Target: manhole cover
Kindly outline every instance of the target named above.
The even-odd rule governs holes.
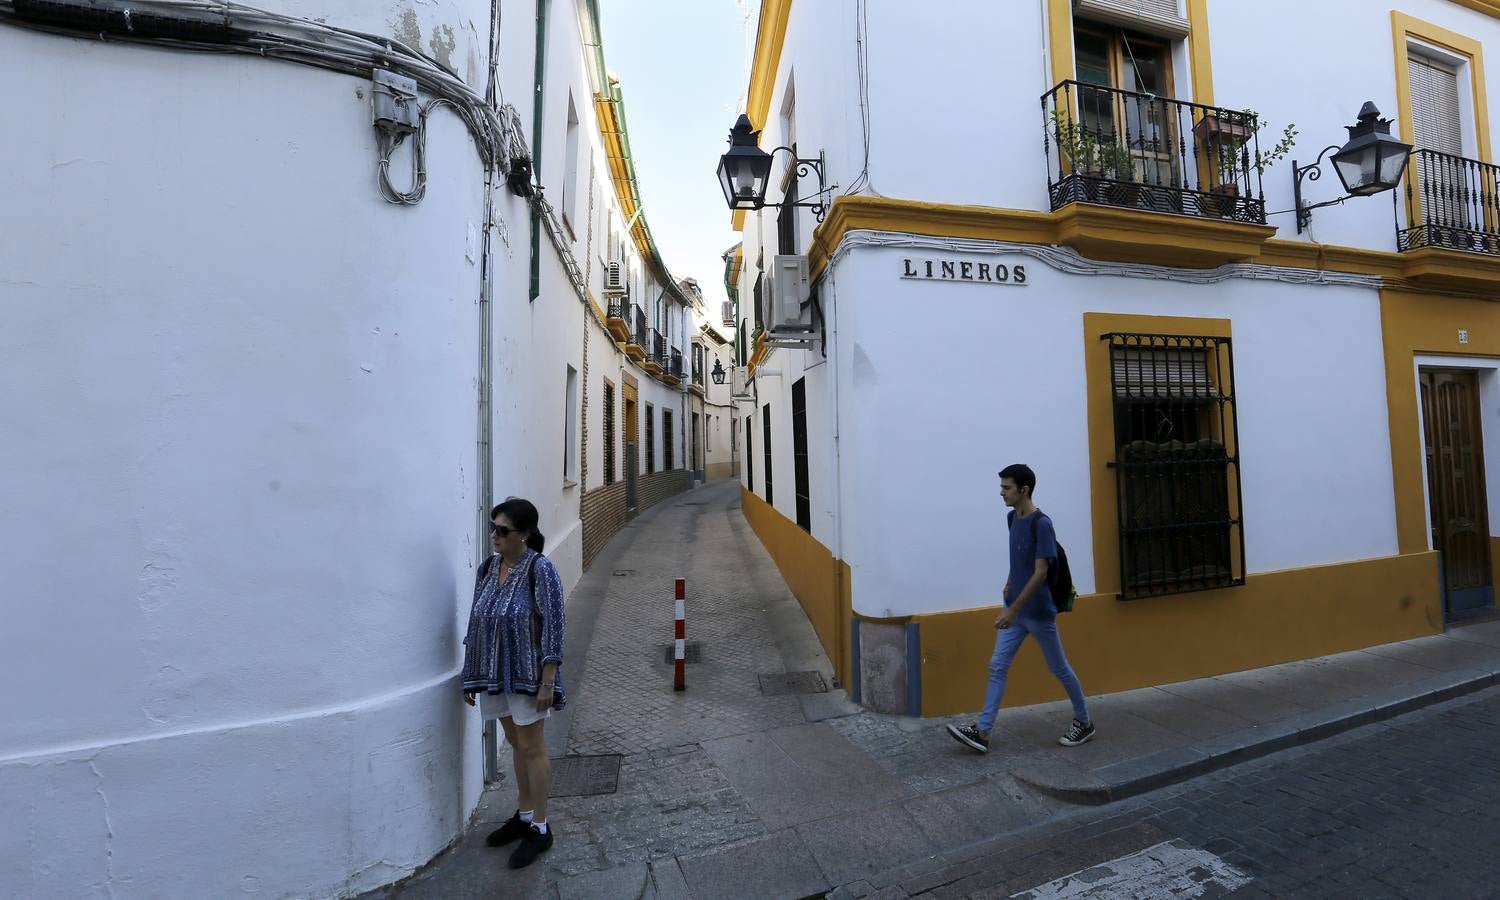
[[[827,692],[828,688],[821,675],[813,670],[786,673],[762,674],[758,676],[761,690],[764,695],[815,693]]]
[[[617,754],[586,756],[571,756],[551,759],[552,785],[549,797],[586,796],[616,793],[618,785],[621,756]]]
[[[685,643],[684,657],[686,663],[701,663],[701,643],[694,641],[689,641]],[[675,644],[665,644],[663,648],[663,659],[666,664],[670,665],[675,663]]]
[[[613,577],[625,577],[634,575],[635,570],[627,569],[621,569],[613,571]]]

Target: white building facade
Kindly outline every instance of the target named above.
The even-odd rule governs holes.
[[[875,709],[934,716],[979,708],[1007,561],[997,470],[1024,461],[1038,472],[1037,504],[1055,521],[1080,598],[1063,622],[1071,658],[1086,688],[1097,693],[1200,677],[1433,633],[1454,618],[1492,605],[1500,524],[1500,314],[1491,300],[1500,262],[1482,48],[1500,41],[1500,6],[1429,0],[1390,9],[1356,3],[1244,5],[1220,0],[1047,0],[1020,9],[960,1],[936,12],[865,4],[765,3],[746,109],[765,150],[784,145],[823,166],[822,180],[776,153],[765,208],[744,214],[739,279],[746,509],[857,697]],[[1366,99],[1394,121],[1391,134],[1418,148],[1397,191],[1317,209],[1299,233],[1291,172],[1345,137]],[[1028,703],[1062,696],[1037,655],[1021,654],[1006,702]],[[787,310],[776,261],[802,256],[810,267],[806,301]],[[1339,198],[1338,179],[1302,179],[1306,204]],[[1315,73],[1264,61],[1273,44],[1293,59],[1328,62]],[[827,216],[781,201],[820,196]]]
[[[265,11],[134,3],[129,24],[118,9],[0,3],[0,68],[20,90],[7,118],[29,137],[13,143],[3,182],[0,327],[4,380],[0,531],[11,618],[0,642],[7,691],[0,740],[0,789],[12,814],[0,842],[0,894],[7,896],[341,896],[410,875],[465,828],[483,786],[479,718],[458,699],[460,641],[492,504],[512,494],[534,500],[552,557],[570,590],[613,528],[586,520],[590,494],[627,479],[655,499],[691,485],[682,428],[688,394],[673,360],[690,354],[696,334],[689,306],[655,249],[635,185],[618,88],[605,73],[595,1],[292,4],[270,0]],[[606,271],[616,266],[659,341],[637,360],[611,335]],[[630,387],[637,434],[656,441],[627,472],[623,396],[608,414],[604,395]]]

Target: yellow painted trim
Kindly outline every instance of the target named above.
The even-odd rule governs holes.
[[[1489,15],[1493,17],[1500,18],[1500,3],[1495,0],[1450,0],[1455,4]]]
[[[763,128],[768,116],[786,36],[791,8],[792,0],[762,0],[760,10],[747,94],[746,112],[756,130]],[[735,231],[743,232],[746,212],[738,209],[732,213],[732,226]]]
[[[1208,10],[1208,0],[1187,0],[1187,14],[1190,29],[1188,39],[1193,89],[1193,102],[1205,105],[1214,105],[1214,92]]]
[[[1048,0],[1048,48],[1052,78],[1052,87],[1075,78],[1074,43],[1071,0]]]
[[[1435,553],[1426,552],[1325,566],[1250,575],[1244,587],[1126,602],[1098,594],[1078,598],[1074,612],[1060,617],[1070,661],[1087,692],[1092,695],[1189,680],[1440,633],[1443,626]],[[984,699],[986,662],[993,651],[995,606],[914,616],[921,629],[923,716],[943,716],[980,709]],[[1063,693],[1032,642],[1026,642],[1009,673],[1005,701],[1007,707],[1063,699]]]
[[[1427,530],[1423,470],[1423,439],[1414,361],[1415,356],[1440,354],[1500,358],[1500,329],[1479,326],[1500,320],[1500,309],[1491,301],[1448,297],[1390,289],[1381,291],[1381,311],[1386,373],[1392,467],[1392,490],[1396,508],[1398,549],[1405,554],[1427,551],[1430,542]],[[1468,329],[1470,344],[1458,344],[1458,330]],[[1487,452],[1500,452],[1500,448],[1486,448]]]
[[[809,534],[757,495],[742,486],[742,508],[744,516],[777,566],[788,587],[807,615],[841,682],[848,686],[852,681],[849,640],[851,621],[853,617],[849,591],[850,577],[849,567]]]
[[[1093,555],[1097,594],[1114,597],[1120,590],[1119,530],[1116,473],[1109,465],[1116,457],[1112,379],[1108,346],[1099,336],[1113,332],[1192,335],[1232,338],[1230,319],[1084,313],[1083,326],[1093,539]]]

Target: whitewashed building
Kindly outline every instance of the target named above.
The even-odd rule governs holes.
[[[744,233],[739,280],[746,509],[856,696],[875,709],[934,716],[979,708],[1007,561],[997,470],[1021,461],[1038,471],[1037,504],[1055,520],[1081,598],[1063,622],[1070,658],[1088,691],[1105,692],[1200,677],[1433,633],[1469,610],[1492,606],[1500,527],[1500,218],[1483,53],[1500,45],[1500,5],[1479,0],[1416,0],[1398,5],[1187,0],[1058,0],[1008,5],[965,0],[932,6],[768,0],[763,3],[746,108],[763,150],[795,147],[774,155],[764,208],[734,214]],[[1293,174],[1346,142],[1366,100],[1392,121],[1391,136],[1417,148],[1397,190],[1295,214],[1345,194],[1339,178]],[[1022,651],[1006,702],[1030,703],[1062,696],[1035,651]],[[784,198],[827,204],[826,218]]]
[[[36,898],[99,896],[341,896],[392,882],[430,860],[464,829],[482,788],[480,722],[458,695],[459,641],[493,503],[511,494],[532,499],[567,587],[630,511],[615,483],[639,488],[638,508],[689,485],[682,366],[699,336],[686,298],[656,251],[639,199],[618,86],[606,75],[595,0],[262,3],[266,13],[224,4],[37,2],[0,1],[0,74],[13,86],[0,209],[0,423],[0,566],[6,573],[6,627],[0,630],[0,787],[8,817],[0,836],[0,896]],[[627,299],[645,331],[615,339],[609,305]]]

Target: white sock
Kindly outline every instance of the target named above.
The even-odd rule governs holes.
[[[532,825],[538,830],[538,832],[544,835],[548,833],[548,824],[544,821],[532,821]]]
[[[532,823],[534,818],[534,810],[528,810],[524,811],[519,811],[519,815],[521,820],[526,823]]]

